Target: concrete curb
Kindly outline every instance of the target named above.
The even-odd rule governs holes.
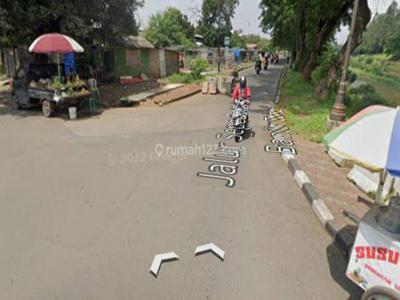
[[[187,93],[183,95],[173,98],[170,99],[166,101],[158,101],[154,103],[160,106],[163,106],[171,103],[177,101],[190,97],[196,94],[201,92],[201,88],[199,85],[198,89],[195,90]]]
[[[128,96],[129,97],[121,98],[120,101],[122,103],[127,103],[133,104],[143,102],[153,97],[172,91],[184,86],[184,84],[170,84],[165,86],[139,93]]]
[[[249,64],[244,66],[242,66],[238,68],[233,70],[233,71],[237,72],[241,72],[242,71],[253,67],[254,65],[254,63]]]
[[[353,243],[353,239],[350,235],[345,232],[340,230],[337,224],[333,215],[323,200],[319,196],[311,181],[305,172],[301,168],[295,158],[294,154],[282,154],[283,159],[287,165],[296,182],[311,206],[316,216],[322,225],[325,229],[334,239],[337,244],[338,244],[347,254]]]
[[[340,230],[340,228],[337,224],[333,215],[326,204],[320,197],[306,173],[300,167],[293,154],[283,153],[282,157],[302,192],[309,203],[321,224],[327,232],[334,240],[337,245],[348,254],[354,242],[353,238],[346,230]],[[274,100],[275,104],[280,102],[280,94],[281,82],[286,72],[286,67],[283,68],[280,78]]]

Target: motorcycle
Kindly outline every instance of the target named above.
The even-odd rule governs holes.
[[[231,121],[230,119],[229,125],[233,130],[235,137],[235,141],[238,142],[242,141],[245,131],[248,127],[249,121],[249,107],[250,101],[244,99],[240,99],[236,101],[235,101],[232,108]]]

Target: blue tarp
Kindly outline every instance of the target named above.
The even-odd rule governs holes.
[[[75,62],[75,57],[74,53],[65,53],[63,56],[63,60],[65,71],[65,75],[68,77],[70,74],[72,69],[75,75],[77,74],[77,70]]]
[[[397,177],[400,177],[400,110],[398,110],[395,120],[394,127],[393,126],[392,136],[390,144],[387,164],[386,168],[390,175]]]

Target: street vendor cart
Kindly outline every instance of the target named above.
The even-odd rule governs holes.
[[[346,276],[365,291],[362,299],[368,300],[377,299],[400,299],[400,196],[391,198],[389,206],[385,207],[375,206],[369,210],[360,222],[355,242],[353,246],[346,274]]]
[[[58,63],[41,62],[34,61],[27,64],[18,70],[12,82],[12,103],[15,108],[36,106],[41,105],[44,116],[50,117],[54,114],[56,106],[65,108],[74,107],[78,108],[83,102],[87,102],[91,96],[87,83],[80,79],[75,69],[74,75],[70,73],[70,69],[71,65],[66,63],[62,66],[60,62],[60,55],[62,54],[73,58],[73,53],[84,53],[83,48],[74,40],[68,36],[56,33],[42,35],[33,42],[29,48],[29,52],[46,56],[55,55]]]
[[[324,137],[324,143],[330,156],[336,161],[346,165],[357,164],[369,170],[380,174],[380,180],[376,194],[375,203],[372,207],[360,221],[355,241],[353,245],[347,270],[345,275],[360,287],[366,291],[361,299],[400,299],[400,196],[394,189],[394,181],[400,177],[400,108],[394,108],[383,106],[370,106],[357,114],[342,125]],[[383,198],[383,189],[386,180],[391,180],[390,188],[388,192],[389,197]]]
[[[88,89],[86,82],[82,80],[77,76],[72,80],[64,84],[58,79],[57,72],[57,68],[55,64],[42,64],[30,63],[17,71],[12,83],[12,103],[15,109],[33,107],[41,105],[44,117],[52,117],[56,108],[65,109],[69,107],[79,107],[85,102],[87,102],[91,95]]]

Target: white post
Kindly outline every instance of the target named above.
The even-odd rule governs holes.
[[[386,171],[382,171],[384,172],[380,173],[379,179],[379,183],[375,199],[375,203],[380,206],[382,206],[382,197],[384,185],[386,181],[387,176],[387,172]]]

